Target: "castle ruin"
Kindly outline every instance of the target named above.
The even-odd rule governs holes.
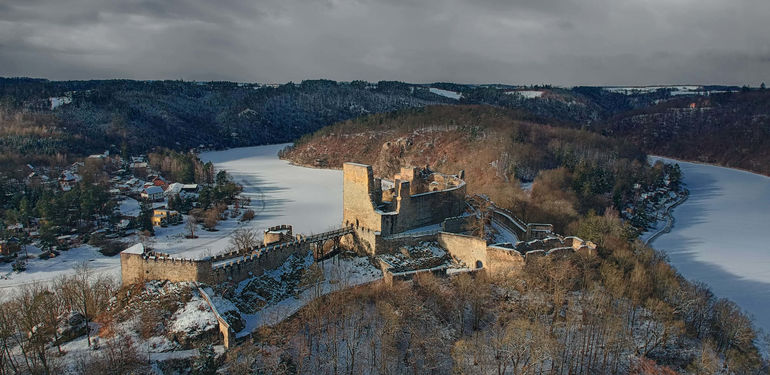
[[[414,229],[442,223],[445,219],[462,215],[466,208],[465,200],[466,190],[465,182],[461,178],[462,172],[457,175],[446,175],[425,169],[411,168],[402,168],[392,181],[374,178],[372,166],[355,163],[345,163],[343,167],[343,225],[354,228],[359,238],[363,240],[372,255],[383,249],[376,246],[381,238],[405,232]]]
[[[238,282],[281,266],[291,256],[312,253],[317,260],[324,259],[343,248],[364,253],[374,260],[378,255],[391,253],[406,245],[414,245],[426,240],[438,243],[454,261],[470,269],[485,269],[492,272],[519,268],[529,259],[542,256],[560,256],[572,253],[595,254],[596,245],[574,237],[563,237],[554,235],[550,224],[525,223],[508,211],[496,206],[487,198],[478,196],[467,197],[463,171],[453,175],[438,173],[425,168],[403,168],[390,180],[375,178],[371,166],[357,163],[345,163],[343,167],[343,221],[340,229],[311,236],[294,235],[290,224],[265,229],[263,244],[244,251],[234,251],[200,259],[179,259],[170,255],[147,251],[139,244],[120,253],[123,285],[149,280],[196,281],[212,284],[224,282]],[[470,234],[468,223],[479,215],[482,206],[490,213],[493,221],[515,234],[517,242],[491,244],[484,238]],[[388,271],[388,266],[381,263],[381,268],[387,280],[400,276]]]

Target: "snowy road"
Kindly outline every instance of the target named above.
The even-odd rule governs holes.
[[[730,298],[754,317],[758,327],[770,332],[770,242],[766,239],[770,232],[770,178],[760,175],[733,169],[656,157],[650,157],[651,161],[660,159],[669,163],[678,163],[682,169],[684,180],[690,192],[689,199],[672,211],[676,221],[672,230],[656,239],[652,246],[665,252],[674,266],[687,278],[707,283],[717,296]]]

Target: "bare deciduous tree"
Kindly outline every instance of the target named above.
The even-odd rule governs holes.
[[[198,221],[194,215],[188,215],[186,223],[186,229],[190,232],[189,237],[190,238],[196,238],[195,231],[197,227]]]
[[[237,251],[244,253],[252,249],[260,244],[260,242],[258,239],[257,233],[254,229],[250,228],[239,228],[234,231],[231,236],[230,242]]]

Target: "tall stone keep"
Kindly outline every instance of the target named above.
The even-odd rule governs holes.
[[[447,218],[461,215],[465,207],[465,182],[457,176],[440,174],[427,169],[403,168],[393,181],[374,178],[372,166],[356,163],[344,163],[343,168],[343,225],[355,227],[360,236],[374,248],[376,240],[368,240],[368,236],[387,236],[418,228],[440,223]]]
[[[366,228],[375,231],[381,231],[381,217],[376,211],[376,204],[378,204],[381,198],[381,187],[375,185],[372,167],[369,165],[348,162],[343,165],[343,224]]]

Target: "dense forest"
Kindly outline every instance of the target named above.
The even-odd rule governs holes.
[[[648,108],[623,113],[610,119],[598,129],[602,133],[615,138],[626,139],[638,145],[648,152],[654,154],[721,165],[734,168],[739,168],[770,175],[770,91],[761,90],[727,94],[716,94],[708,97],[680,98],[662,103]]]
[[[52,81],[28,78],[0,78],[0,159],[5,166],[27,163],[60,165],[74,157],[108,150],[115,152],[146,153],[157,147],[184,150],[198,147],[221,148],[288,142],[331,124],[365,115],[438,104],[485,105],[524,111],[554,126],[586,129],[610,136],[629,139],[647,152],[738,167],[767,174],[767,146],[764,142],[768,131],[767,92],[762,90],[738,92],[736,87],[716,86],[702,88],[725,94],[673,96],[673,87],[622,93],[600,87],[561,88],[548,86],[466,85],[449,83],[415,84],[391,81],[378,82],[314,80],[278,85],[226,82],[104,80],[100,81]],[[725,138],[735,142],[728,153],[720,145]],[[448,97],[435,90],[447,90],[457,97]],[[521,95],[519,90],[537,93],[536,97]],[[695,102],[696,110],[689,108]]]
[[[146,152],[156,146],[184,150],[196,147],[219,148],[287,142],[329,124],[361,115],[449,101],[441,96],[397,82],[381,82],[371,87],[363,82],[341,83],[323,80],[273,86],[224,82],[144,81],[115,80],[103,81],[52,81],[20,78],[16,79],[0,79],[0,156],[8,160],[34,152],[52,160],[61,155],[81,155],[108,150],[119,153],[125,149],[133,153]]]

